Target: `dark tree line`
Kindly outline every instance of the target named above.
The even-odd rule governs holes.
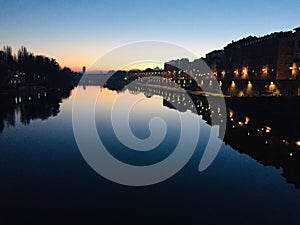
[[[72,72],[71,69],[66,67],[62,69],[56,60],[42,55],[35,55],[27,50],[27,48],[23,46],[14,54],[11,47],[5,45],[1,51],[0,49],[0,87],[11,87],[26,85],[39,85],[55,87],[64,86],[64,85],[73,81],[76,79],[76,73]]]

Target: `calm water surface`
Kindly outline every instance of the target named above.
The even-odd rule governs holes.
[[[23,99],[11,99],[14,104],[13,114],[3,119],[5,125],[0,135],[1,156],[0,161],[0,208],[0,224],[105,224],[109,223],[118,224],[222,224],[299,224],[300,190],[293,184],[289,184],[282,175],[283,171],[272,166],[264,166],[246,154],[242,154],[228,145],[223,143],[220,151],[215,160],[207,170],[199,173],[198,168],[211,128],[201,116],[193,114],[189,111],[183,112],[191,117],[200,116],[201,126],[200,141],[192,158],[180,172],[164,182],[144,187],[132,187],[120,185],[107,180],[90,168],[81,155],[74,138],[72,126],[72,105],[76,87],[71,93],[70,97],[45,104],[48,100],[35,99],[30,101],[45,101],[41,107],[44,111],[33,111]],[[168,157],[176,145],[180,134],[180,124],[177,111],[164,106],[162,97],[156,95],[141,102],[133,108],[130,117],[131,131],[139,138],[149,137],[148,121],[155,115],[164,118],[168,129],[166,138],[157,149],[144,153],[129,150],[119,142],[113,133],[109,118],[109,105],[119,94],[128,99],[133,94],[128,91],[120,93],[102,88],[103,100],[97,102],[95,119],[98,131],[104,143],[114,156],[125,162],[138,165],[145,165],[154,163]],[[101,88],[96,86],[84,87],[87,95]],[[8,108],[9,101],[0,107]]]

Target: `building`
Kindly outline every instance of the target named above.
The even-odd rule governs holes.
[[[164,71],[182,71],[187,73],[188,72],[195,72],[193,73],[198,74],[205,73],[206,74],[210,72],[210,69],[205,62],[205,59],[203,58],[195,59],[195,60],[190,62],[189,59],[185,58],[181,58],[183,59],[172,60],[168,62],[164,63]]]
[[[217,75],[218,71],[221,71],[223,67],[224,55],[224,50],[215,50],[211,52],[207,54],[206,53],[205,61],[210,68],[213,73],[213,74]]]
[[[226,46],[223,50],[216,50],[207,54],[205,60],[209,67],[211,68],[212,72],[220,78],[239,79],[274,79],[278,80],[293,79],[299,79],[300,63],[300,27],[292,31],[282,32],[277,32],[261,37],[250,36],[237,41],[234,41]]]
[[[164,70],[167,71],[171,71],[186,70],[186,71],[190,68],[190,64],[189,59],[185,58],[181,58],[183,59],[172,60],[168,62],[164,63]]]

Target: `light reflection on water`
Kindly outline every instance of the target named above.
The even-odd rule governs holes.
[[[74,90],[70,97],[59,103],[59,113],[44,120],[36,119],[30,120],[29,125],[22,125],[18,119],[15,126],[6,127],[0,135],[1,157],[0,156],[1,198],[0,207],[4,210],[0,213],[2,221],[33,221],[56,221],[59,217],[61,221],[84,222],[95,220],[116,223],[170,222],[189,223],[197,221],[197,223],[230,223],[234,224],[273,223],[297,224],[298,219],[297,210],[300,205],[300,192],[291,184],[287,184],[285,178],[281,176],[282,170],[269,166],[264,166],[251,158],[246,154],[241,154],[224,143],[216,159],[208,169],[200,173],[198,167],[211,127],[201,118],[200,140],[194,156],[180,172],[168,180],[153,186],[136,188],[118,185],[106,180],[93,171],[85,162],[79,152],[73,135],[71,118]],[[179,136],[180,126],[177,119],[179,113],[188,113],[191,117],[198,116],[189,112],[178,112],[163,105],[163,99],[158,96],[154,96],[136,105],[132,110],[130,117],[130,123],[133,133],[140,138],[146,138],[149,134],[148,124],[153,115],[159,115],[164,118],[168,127],[168,132],[165,139],[158,148],[147,152],[138,152],[130,150],[121,144],[113,135],[107,109],[113,98],[120,94],[130,96],[130,92],[120,93],[106,89],[102,89],[102,94],[107,97],[104,102],[98,101],[96,109],[96,123],[106,145],[111,148],[111,153],[123,161],[139,165],[146,165],[163,159],[169,155],[176,144]],[[90,91],[99,90],[99,87],[86,87],[87,97]]]

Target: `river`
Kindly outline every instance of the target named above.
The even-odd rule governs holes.
[[[244,138],[236,140],[232,129],[227,129],[227,133],[215,158],[207,169],[201,172],[197,169],[204,152],[212,128],[205,116],[186,110],[180,111],[168,106],[161,95],[154,95],[145,97],[144,93],[128,91],[119,92],[98,86],[79,86],[65,93],[61,90],[17,94],[1,95],[1,104],[0,163],[0,176],[1,180],[0,191],[0,218],[1,224],[115,224],[278,224],[298,224],[299,219],[298,212],[300,205],[300,190],[296,187],[299,176],[294,169],[292,175],[287,176],[285,171],[291,164],[282,169],[286,165],[279,160],[288,160],[288,156],[300,158],[294,151],[278,159],[273,159],[272,153],[261,156],[257,151],[264,150],[259,143],[252,145],[253,155],[247,147]],[[178,143],[181,132],[180,116],[184,116],[189,121],[199,121],[199,139],[191,158],[177,173],[165,180],[149,186],[127,186],[108,180],[91,168],[79,149],[73,132],[72,115],[74,97],[80,90],[87,99],[96,93],[100,93],[95,106],[95,123],[100,139],[113,156],[126,163],[138,166],[146,166],[168,158]],[[130,149],[117,138],[110,120],[113,105],[118,97],[121,110],[134,98],[142,98],[130,109],[129,124],[132,132],[138,139],[144,139],[150,136],[149,123],[153,117],[161,117],[167,129],[164,140],[153,150],[140,152]],[[83,119],[86,115],[85,102],[79,102],[80,113]],[[114,114],[117,120],[123,120],[122,110]],[[193,147],[192,143],[185,145],[186,149]],[[196,134],[188,133],[191,138]]]

